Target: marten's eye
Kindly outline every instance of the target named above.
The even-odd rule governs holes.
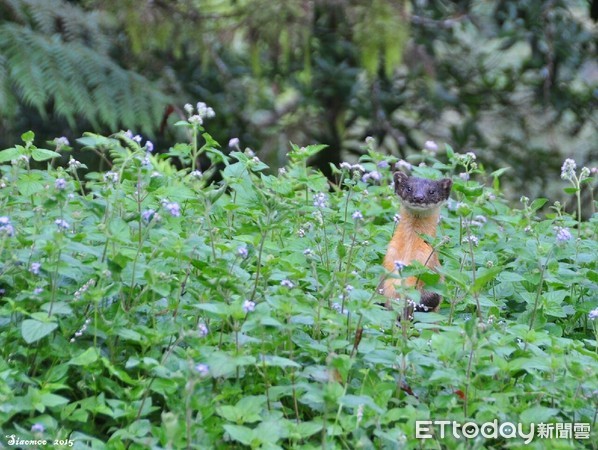
[[[406,186],[405,188],[407,192],[411,193],[412,192],[412,188],[410,186]]]
[[[435,195],[436,191],[435,189],[432,189],[428,191],[429,195]]]

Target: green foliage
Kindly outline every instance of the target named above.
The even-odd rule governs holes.
[[[64,168],[29,169],[36,150],[31,132],[23,135],[24,145],[1,151],[0,181],[0,425],[4,436],[16,435],[23,439],[71,439],[76,448],[398,448],[419,448],[430,445],[415,438],[415,420],[590,423],[595,431],[598,355],[596,310],[597,306],[597,216],[582,224],[555,204],[545,218],[536,213],[546,199],[522,200],[521,210],[508,207],[499,188],[500,170],[488,177],[470,153],[424,154],[426,166],[413,168],[416,174],[433,177],[455,175],[453,198],[443,212],[435,245],[441,255],[443,281],[423,267],[406,267],[405,275],[418,275],[446,298],[440,311],[397,322],[400,300],[393,311],[380,307],[376,286],[384,274],[380,263],[393,230],[397,206],[387,169],[398,161],[370,150],[353,169],[335,168],[343,184],[330,191],[326,177],[307,167],[307,159],[324,150],[323,146],[291,147],[288,164],[276,176],[251,152],[233,151],[228,157],[198,123],[182,122],[195,138],[172,149],[180,157],[195,158],[203,154],[224,164],[221,184],[208,184],[198,171],[172,169],[167,155],[152,156],[125,132],[108,138],[89,134],[79,140],[82,145],[113,160],[110,172],[89,174],[83,183],[74,162]],[[477,443],[435,437],[433,446],[446,448],[523,446],[522,440],[489,440]],[[525,448],[576,448],[591,441],[565,439],[548,441],[538,438]],[[384,171],[378,182],[374,171]]]
[[[13,20],[0,22],[0,116],[13,119],[21,113],[23,105],[34,107],[44,119],[49,120],[53,115],[66,120],[72,129],[76,128],[78,121],[88,121],[96,130],[102,127],[114,130],[120,126],[141,130],[148,135],[154,133],[169,99],[158,87],[145,77],[133,71],[124,69],[110,55],[111,48],[107,35],[109,31],[106,18],[97,12],[87,12],[62,0],[43,1],[35,0],[22,0],[0,5]]]

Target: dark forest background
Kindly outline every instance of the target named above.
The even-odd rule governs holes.
[[[598,159],[597,106],[598,99],[597,2],[554,0],[445,1],[441,0],[152,0],[0,0],[0,149],[16,144],[25,130],[34,130],[39,141],[65,136],[72,142],[86,130],[109,134],[125,128],[152,140],[160,152],[177,142],[187,138],[171,125],[184,116],[183,104],[202,101],[213,107],[217,115],[207,123],[207,130],[225,146],[234,136],[274,167],[283,163],[291,141],[300,145],[323,143],[329,146],[313,163],[329,174],[329,164],[355,160],[365,151],[364,138],[374,136],[379,150],[415,162],[426,140],[449,143],[460,152],[474,151],[481,162],[489,168],[509,167],[507,194],[557,198],[561,191],[560,166],[565,158],[574,158],[579,166],[595,166]]]

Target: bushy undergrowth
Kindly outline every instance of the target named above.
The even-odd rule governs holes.
[[[453,437],[424,441],[415,438],[415,420],[448,420],[481,422],[584,422],[595,426],[598,403],[598,348],[596,339],[597,273],[596,215],[582,224],[555,204],[542,216],[538,215],[546,199],[526,200],[515,210],[501,198],[500,171],[487,175],[470,154],[423,152],[412,172],[425,177],[453,176],[452,201],[443,209],[439,235],[432,241],[440,255],[444,280],[421,267],[406,267],[404,275],[416,274],[445,296],[439,313],[416,313],[413,320],[396,321],[401,304],[387,311],[375,289],[384,273],[380,265],[397,219],[397,201],[389,185],[394,160],[372,151],[358,164],[337,168],[341,187],[332,186],[305,162],[322,147],[290,148],[289,163],[275,175],[250,151],[241,152],[236,141],[226,157],[194,117],[178,125],[190,128],[191,144],[178,144],[166,155],[151,155],[151,145],[125,132],[109,138],[88,134],[78,142],[113,163],[108,173],[90,173],[82,183],[79,164],[73,158],[65,170],[50,163],[60,154],[35,147],[32,133],[24,135],[24,145],[0,152],[1,167],[0,212],[0,424],[4,446],[12,435],[24,440],[72,440],[54,448],[258,448],[484,448],[524,447],[522,439],[458,440]],[[192,163],[200,153],[221,165],[222,182],[209,184]],[[574,448],[591,444],[592,440],[535,440],[525,448]],[[578,191],[578,176],[569,162],[564,174]],[[173,155],[193,167],[177,171],[168,161]],[[49,163],[45,170],[30,169],[31,159]]]

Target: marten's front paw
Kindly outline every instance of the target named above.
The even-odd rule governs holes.
[[[426,291],[422,291],[421,294],[420,303],[416,306],[415,310],[418,312],[429,312],[437,310],[442,299],[442,298],[439,294]]]

